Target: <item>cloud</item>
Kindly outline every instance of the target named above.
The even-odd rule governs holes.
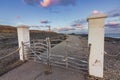
[[[111,10],[106,13],[108,17],[107,19],[109,20],[105,25],[105,32],[108,33],[120,33],[120,17],[119,19],[120,15],[120,7],[118,8],[114,8],[116,9]]]
[[[20,16],[16,16],[16,19],[20,19],[22,17]]]
[[[53,5],[66,6],[71,5],[75,5],[77,0],[22,0],[27,4],[32,5],[36,5],[36,4],[41,6],[44,7],[48,7]]]
[[[70,25],[75,28],[79,28],[82,29],[83,28],[83,24],[82,26],[79,22],[78,24],[76,24]]]
[[[57,14],[61,12],[58,11],[53,10],[55,11],[51,10],[50,10],[50,13],[54,13]]]
[[[75,28],[83,29],[85,24],[87,24],[87,23],[86,19],[78,19],[74,21],[73,22],[71,26]]]
[[[74,20],[73,23],[74,24],[81,24],[82,25],[87,23],[87,20],[85,19],[76,19],[78,20]]]
[[[96,10],[95,10],[91,13],[94,14],[101,14],[103,12]]]
[[[55,28],[54,31],[62,32],[67,31],[75,30],[75,28],[69,27],[64,27],[60,28]]]
[[[23,0],[26,4],[31,5],[39,5],[40,1],[41,0]]]
[[[58,4],[65,6],[71,5],[75,5],[77,0],[60,0],[60,3]]]
[[[41,28],[41,26],[35,25],[32,25],[28,27],[32,28]]]
[[[114,33],[120,33],[120,28],[105,28],[105,33],[111,33],[109,34]]]
[[[116,22],[108,22],[108,23],[104,25],[108,28],[120,28],[120,23]]]
[[[40,23],[45,24],[47,24],[51,22],[47,20],[46,20],[41,20]]]
[[[53,5],[66,6],[71,5],[75,5],[75,4],[77,0],[44,0],[40,2],[40,5],[43,7],[48,7]]]
[[[29,25],[30,29],[39,30],[45,30],[51,27],[52,26],[46,25],[42,26],[44,25]]]
[[[120,7],[118,8],[117,8],[107,12],[109,18],[110,17],[116,17],[120,16]]]
[[[42,7],[46,7],[51,5],[52,4],[52,0],[44,0],[40,2],[40,4]]]
[[[81,24],[77,23],[79,24],[73,24],[70,26],[74,27],[81,26]]]
[[[106,11],[107,17],[116,17],[120,16],[120,7],[118,8],[116,8],[107,12]],[[93,14],[99,14],[104,12],[102,12],[97,10],[93,10],[92,13]]]

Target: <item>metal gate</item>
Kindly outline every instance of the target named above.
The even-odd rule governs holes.
[[[88,65],[87,61],[81,60],[73,57],[69,57],[66,52],[65,55],[52,54],[51,52],[52,48],[58,44],[59,43],[63,41],[64,40],[56,39],[51,40],[50,38],[45,38],[47,39],[39,39],[33,40],[29,43],[32,45],[28,46],[25,44],[28,42],[23,43],[24,46],[27,47],[28,55],[27,53],[28,60],[33,60],[33,61],[45,64],[49,67],[54,66],[56,66],[67,69],[76,71],[80,72],[78,71],[86,71],[84,72],[88,71]],[[67,44],[67,41],[66,42]]]

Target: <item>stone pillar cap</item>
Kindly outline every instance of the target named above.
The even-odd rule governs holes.
[[[87,22],[89,19],[93,19],[102,18],[106,18],[108,16],[106,14],[100,13],[98,14],[93,14],[88,17]]]
[[[16,28],[29,28],[29,26],[25,25],[20,25]]]

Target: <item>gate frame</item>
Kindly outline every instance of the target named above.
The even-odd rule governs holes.
[[[107,16],[104,14],[94,14],[87,18],[89,28],[88,45],[91,45],[90,49],[89,62],[89,75],[91,75],[97,77],[102,77],[103,79],[103,70],[104,72],[103,68],[104,64],[103,66],[104,62],[104,21]],[[28,42],[27,45],[30,46],[30,38],[29,27],[24,25],[19,25],[17,29],[18,37],[19,48],[21,48],[19,52],[20,58],[20,60],[24,61],[29,59],[27,59],[27,54],[28,54],[26,50],[25,51],[24,53],[24,49],[22,43],[27,42]],[[96,35],[97,34],[99,35]],[[49,54],[48,55],[49,57]]]

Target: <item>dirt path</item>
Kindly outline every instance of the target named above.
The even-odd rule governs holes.
[[[85,42],[87,42],[85,38],[78,36],[74,36],[70,35],[69,38],[57,45],[52,49],[52,54],[56,54],[65,55],[65,54],[67,50],[68,56],[71,56],[76,58],[83,59],[83,58],[87,60],[88,56],[88,50],[87,43]]]
[[[45,69],[45,65],[33,62],[34,61],[29,61],[27,62],[13,70],[7,73],[0,77],[0,80],[86,80],[85,78],[85,74],[81,73],[83,72],[80,73],[73,71],[66,70],[61,68],[56,67],[52,67],[52,73],[48,75],[47,75],[44,73]],[[76,36],[69,36],[67,40],[65,41],[64,41],[57,45],[52,49],[52,54],[56,54],[65,55],[66,49],[66,43],[67,45],[67,50],[70,57],[71,56],[78,58],[83,59],[83,58],[87,60],[88,51],[83,49],[85,48],[83,47],[87,47],[87,45],[84,41],[84,38],[83,38]],[[68,43],[68,44],[65,42],[67,41]]]

